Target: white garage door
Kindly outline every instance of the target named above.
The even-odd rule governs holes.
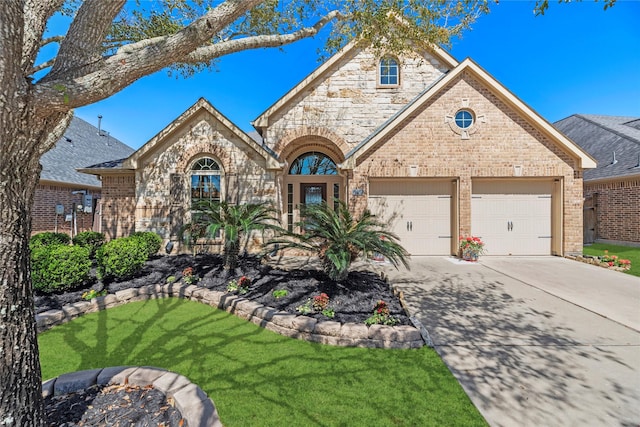
[[[401,245],[412,255],[449,255],[451,251],[451,223],[452,183],[448,181],[404,180],[371,180],[369,188],[368,208],[382,220],[389,223],[391,231],[398,235]]]
[[[551,255],[552,182],[535,181],[474,181],[471,207],[472,211],[472,234],[481,238],[485,242],[486,255]]]

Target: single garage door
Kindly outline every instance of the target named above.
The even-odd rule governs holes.
[[[414,180],[370,180],[368,205],[371,212],[390,225],[390,230],[398,236],[403,247],[412,255],[449,255],[451,251],[451,230],[452,190],[453,186],[451,181]]]
[[[552,238],[551,228],[552,206],[552,193],[553,183],[549,181],[474,181],[471,207],[472,211],[472,234],[481,238],[485,243],[486,255],[550,255]]]

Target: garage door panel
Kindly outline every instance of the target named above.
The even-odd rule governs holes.
[[[390,230],[398,236],[402,245],[411,255],[446,255],[451,253],[451,182],[429,182],[419,181],[415,182],[399,181],[371,181],[370,186],[369,209],[379,218],[390,225]]]
[[[472,234],[482,238],[488,255],[549,255],[551,251],[551,182],[482,182],[473,184],[474,194],[472,200]],[[478,194],[477,191],[487,191],[483,194]]]

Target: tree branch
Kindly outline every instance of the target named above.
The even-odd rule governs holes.
[[[23,46],[21,64],[21,68],[25,73],[32,68],[39,50],[42,45],[41,40],[45,30],[48,19],[63,5],[65,0],[26,0],[24,6],[24,23]]]
[[[46,114],[48,110],[64,111],[101,100],[119,91],[141,77],[150,74],[178,61],[199,47],[208,43],[217,33],[264,0],[227,0],[205,14],[177,33],[132,44],[122,48],[114,55],[103,60],[99,60],[90,67],[72,69],[65,67],[63,73],[50,73],[34,86],[34,94],[36,101],[37,115]],[[103,16],[93,16],[93,20],[106,20]],[[73,44],[68,33],[65,43]],[[100,2],[103,0],[91,0]],[[105,25],[103,21],[100,25]]]
[[[189,54],[179,62],[192,63],[199,63],[208,62],[215,58],[240,51],[258,48],[277,47],[292,43],[302,39],[314,36],[324,27],[333,20],[343,18],[339,11],[335,10],[330,12],[316,22],[313,26],[302,28],[294,32],[288,34],[266,35],[253,36],[221,42],[212,45],[200,47],[193,52]]]
[[[32,75],[42,70],[52,66],[53,65],[55,60],[51,59],[38,65],[32,68],[28,75]]]
[[[102,57],[102,45],[111,27],[113,20],[118,14],[127,0],[85,0],[79,9],[72,23],[56,57],[54,65],[50,73],[52,77],[59,76],[68,70],[72,70],[99,61]]]
[[[59,43],[65,39],[65,36],[54,36],[46,39],[44,39],[40,42],[39,47],[41,48],[51,43]]]

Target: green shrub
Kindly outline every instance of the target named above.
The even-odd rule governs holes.
[[[90,257],[94,258],[97,251],[99,247],[103,245],[105,241],[105,237],[102,233],[91,231],[86,231],[80,233],[72,239],[74,245],[88,248],[90,251]]]
[[[162,238],[154,232],[135,232],[129,237],[137,239],[144,245],[148,257],[155,255],[159,250],[161,246],[162,242]]]
[[[42,245],[33,248],[31,255],[32,281],[34,289],[44,292],[64,291],[78,287],[88,280],[92,264],[89,255],[89,249],[78,246],[68,246],[57,244],[52,245]]]
[[[54,245],[68,245],[71,239],[69,235],[64,233],[44,232],[33,235],[30,239],[29,245],[32,249],[36,247]]]
[[[147,247],[139,239],[131,237],[126,237],[113,240],[107,243],[98,249],[96,256],[98,266],[97,271],[98,278],[105,280],[120,280],[129,278],[133,276],[141,270],[148,257]]]

